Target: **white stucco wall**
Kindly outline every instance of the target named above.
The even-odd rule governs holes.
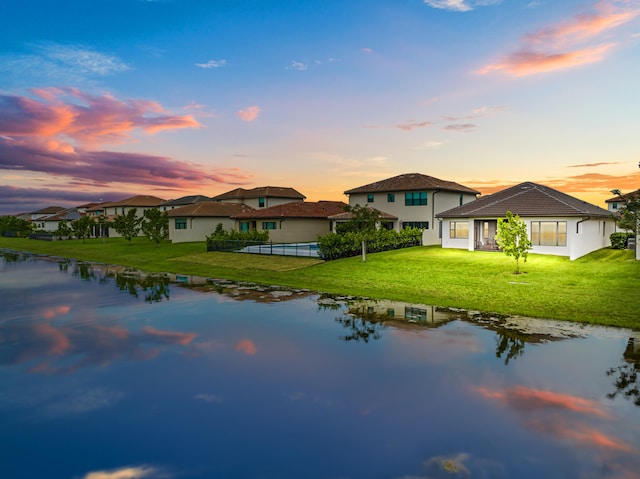
[[[609,235],[615,231],[615,221],[607,219],[582,220],[578,218],[565,218],[533,217],[529,218],[522,218],[525,222],[531,240],[531,221],[567,221],[567,237],[566,246],[548,246],[534,245],[530,251],[534,253],[569,257],[570,260],[574,260],[593,251],[610,246]],[[458,219],[442,219],[442,247],[465,249],[471,251],[475,250],[474,229],[474,220],[495,220],[496,218],[475,218],[469,220],[469,239],[453,239],[449,237],[450,221],[462,221]]]
[[[263,222],[276,222],[277,229],[269,230],[269,240],[276,243],[316,242],[318,236],[330,233],[330,222],[328,219],[316,218],[288,218],[284,219],[276,218],[271,219],[265,218],[261,218],[256,220],[256,231],[263,231],[262,226]]]

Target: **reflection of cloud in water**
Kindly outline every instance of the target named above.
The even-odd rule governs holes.
[[[206,394],[202,393],[204,394],[199,394],[195,396],[194,395],[194,399],[208,403],[215,403],[220,404],[224,402],[224,399],[220,396],[213,394]]]
[[[241,339],[234,347],[234,349],[246,355],[255,355],[257,352],[257,348],[252,340],[246,339]]]
[[[627,458],[618,453],[629,453],[635,458],[640,451],[635,447],[622,440],[602,432],[602,426],[599,428],[586,421],[607,421],[609,427],[617,427],[616,431],[622,432],[611,416],[599,402],[572,395],[519,386],[503,390],[493,390],[483,387],[476,388],[476,392],[487,398],[496,400],[522,414],[524,427],[554,439],[575,444],[583,448],[591,448],[597,452],[596,457],[605,462],[617,462],[619,468],[625,468],[624,463]],[[639,477],[637,476],[619,476],[623,477]],[[616,453],[616,457],[610,457]]]
[[[195,338],[197,334],[172,331],[163,331],[150,327],[137,331],[131,331],[118,326],[107,326],[99,324],[75,323],[66,323],[62,325],[53,325],[47,322],[33,323],[13,322],[3,325],[0,334],[0,342],[5,343],[0,350],[0,366],[30,363],[30,372],[51,374],[70,373],[85,367],[97,365],[105,366],[117,360],[136,361],[154,358],[167,346],[176,345],[187,346]]]
[[[66,397],[46,406],[45,407],[45,414],[50,417],[58,417],[86,413],[110,407],[117,403],[124,397],[123,393],[115,391],[111,391],[101,388],[96,388],[81,393],[73,397]]]
[[[156,468],[143,465],[144,466],[126,467],[109,471],[97,471],[86,474],[82,479],[145,479],[143,478],[153,479],[168,478],[172,476]]]

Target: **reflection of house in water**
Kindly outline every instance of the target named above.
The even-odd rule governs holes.
[[[629,339],[623,355],[624,363],[618,367],[610,368],[607,372],[607,376],[612,376],[614,379],[615,390],[607,395],[608,399],[613,399],[620,395],[633,401],[635,405],[640,406],[640,382],[638,381],[640,373],[640,331],[633,331]]]
[[[459,313],[450,310],[422,304],[414,304],[388,300],[354,299],[347,302],[348,313],[365,319],[379,321],[392,321],[416,323],[426,326],[437,327],[459,318]]]

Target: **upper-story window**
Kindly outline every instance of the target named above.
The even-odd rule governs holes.
[[[265,207],[265,197],[259,197],[258,201],[258,205],[260,208]]]
[[[612,203],[612,209],[618,209],[618,203],[614,203],[616,202]]]
[[[374,201],[374,194],[367,194],[367,202],[369,203],[373,203]]]
[[[406,192],[405,195],[405,206],[427,205],[427,192]]]
[[[395,202],[395,194],[393,193],[388,193],[387,197],[387,201],[388,203],[392,203]]]

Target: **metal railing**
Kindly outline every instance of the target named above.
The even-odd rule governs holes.
[[[254,241],[224,240],[207,241],[207,251],[222,251],[255,254],[289,256],[312,257],[319,257],[317,243],[281,243]]]

